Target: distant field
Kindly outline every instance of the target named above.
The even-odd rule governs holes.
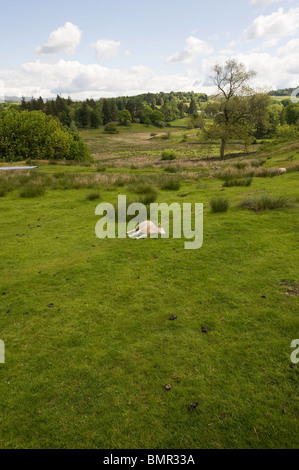
[[[290,364],[291,341],[298,337],[298,295],[299,291],[298,222],[299,143],[251,147],[258,153],[219,162],[203,160],[209,155],[216,156],[218,149],[188,144],[196,141],[196,131],[133,127],[115,135],[104,135],[103,129],[81,131],[97,161],[90,167],[40,164],[40,171],[26,175],[0,176],[0,189],[6,189],[0,198],[1,240],[0,338],[6,345],[6,363],[0,366],[0,448],[142,448],[157,449],[230,448],[298,448],[298,403],[299,365]],[[96,239],[94,229],[99,217],[94,215],[98,202],[116,203],[119,194],[126,194],[130,200],[139,200],[141,188],[149,186],[157,193],[157,202],[202,202],[204,206],[204,244],[200,250],[184,250],[184,240],[170,238],[164,240]],[[244,199],[265,194],[288,197],[290,207],[256,212],[238,207]],[[216,196],[227,198],[230,204],[228,212],[217,214],[210,211],[210,200]],[[44,187],[45,194],[33,198],[19,197],[24,186]],[[252,178],[251,186],[222,187],[225,180]],[[174,149],[178,155],[174,162],[161,162],[163,149]],[[171,177],[180,182],[176,191],[161,189]],[[287,167],[287,174],[277,177],[277,167]],[[198,406],[192,413],[187,406],[197,400]],[[100,199],[88,200],[96,191]],[[178,315],[177,321],[169,321],[170,315]],[[165,390],[165,384],[171,384],[171,391]],[[171,138],[163,138],[170,130]],[[202,334],[203,326],[210,331]],[[184,132],[188,141],[182,142]]]

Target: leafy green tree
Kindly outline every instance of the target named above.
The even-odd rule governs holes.
[[[243,140],[248,143],[249,136],[253,134],[258,124],[266,121],[267,117],[266,109],[270,102],[270,97],[267,95],[254,95],[252,90],[248,86],[248,82],[256,73],[252,70],[246,70],[245,66],[235,60],[227,60],[225,65],[215,65],[213,68],[213,74],[211,78],[218,90],[218,100],[213,102],[208,102],[205,109],[206,114],[213,120],[211,124],[206,126],[204,130],[206,139],[219,139],[221,143],[220,156],[223,160],[228,142],[234,139]]]
[[[123,109],[123,110],[119,112],[118,117],[118,121],[120,125],[126,126],[130,126],[132,122],[132,117],[130,113],[127,109]]]

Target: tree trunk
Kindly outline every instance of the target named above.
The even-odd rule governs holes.
[[[223,138],[222,137],[221,143],[220,156],[222,160],[224,159],[224,155],[226,144],[226,140]]]

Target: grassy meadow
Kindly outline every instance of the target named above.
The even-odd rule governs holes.
[[[102,129],[80,131],[95,157],[95,163],[79,166],[41,162],[39,171],[19,173],[0,172],[1,253],[0,338],[5,342],[6,362],[0,365],[0,448],[190,449],[199,448],[298,448],[299,386],[299,366],[291,363],[291,341],[298,337],[298,300],[299,286],[298,265],[299,143],[254,145],[247,156],[240,144],[232,145],[229,159],[217,161],[218,146],[198,145],[196,130],[187,130],[181,121],[176,127],[160,129],[138,125],[122,129],[117,135],[105,135]],[[204,206],[204,243],[200,250],[184,250],[184,239],[97,239],[95,235],[95,208],[99,202],[117,203],[118,194],[127,194],[129,201],[138,201],[143,195],[155,193],[156,202],[202,202]],[[212,212],[211,199],[227,200],[227,212]],[[173,150],[178,157],[171,161],[161,161],[165,149]],[[278,167],[287,167],[287,174],[277,176]],[[199,405],[192,412],[188,406],[196,400]],[[270,198],[274,210],[266,209]]]

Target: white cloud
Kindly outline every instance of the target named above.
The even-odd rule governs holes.
[[[82,33],[78,27],[78,26],[66,21],[65,25],[52,32],[49,36],[47,41],[44,45],[37,47],[35,52],[42,55],[62,53],[65,53],[70,55],[74,54],[77,47],[80,43]]]
[[[6,85],[6,95],[11,96],[34,96],[53,97],[60,93],[65,96],[69,95],[76,99],[95,98],[126,95],[133,95],[148,92],[154,92],[176,90],[192,90],[195,78],[192,74],[177,75],[157,73],[155,69],[143,66],[137,66],[124,69],[116,68],[110,68],[97,64],[82,64],[77,61],[66,61],[62,59],[55,63],[46,63],[39,60],[24,64],[20,67],[0,72],[0,77]],[[198,87],[198,91],[202,88]]]
[[[251,25],[244,31],[243,38],[247,41],[251,41],[257,39],[263,39],[266,41],[272,40],[271,45],[276,45],[281,37],[290,36],[296,33],[299,28],[299,8],[293,8],[288,11],[285,14],[283,8],[279,8],[277,11],[267,16],[261,15],[255,19]],[[267,48],[267,43],[265,45]]]
[[[113,40],[106,39],[102,39],[97,41],[94,45],[94,46],[96,50],[96,56],[98,61],[106,61],[118,56],[120,53],[120,42],[113,41]]]
[[[262,9],[273,3],[276,3],[280,1],[281,0],[251,0],[251,4],[254,8],[258,9]]]
[[[207,56],[213,52],[213,48],[210,44],[193,36],[186,39],[186,47],[181,51],[175,53],[166,59],[168,63],[189,63],[195,60],[199,56]]]

